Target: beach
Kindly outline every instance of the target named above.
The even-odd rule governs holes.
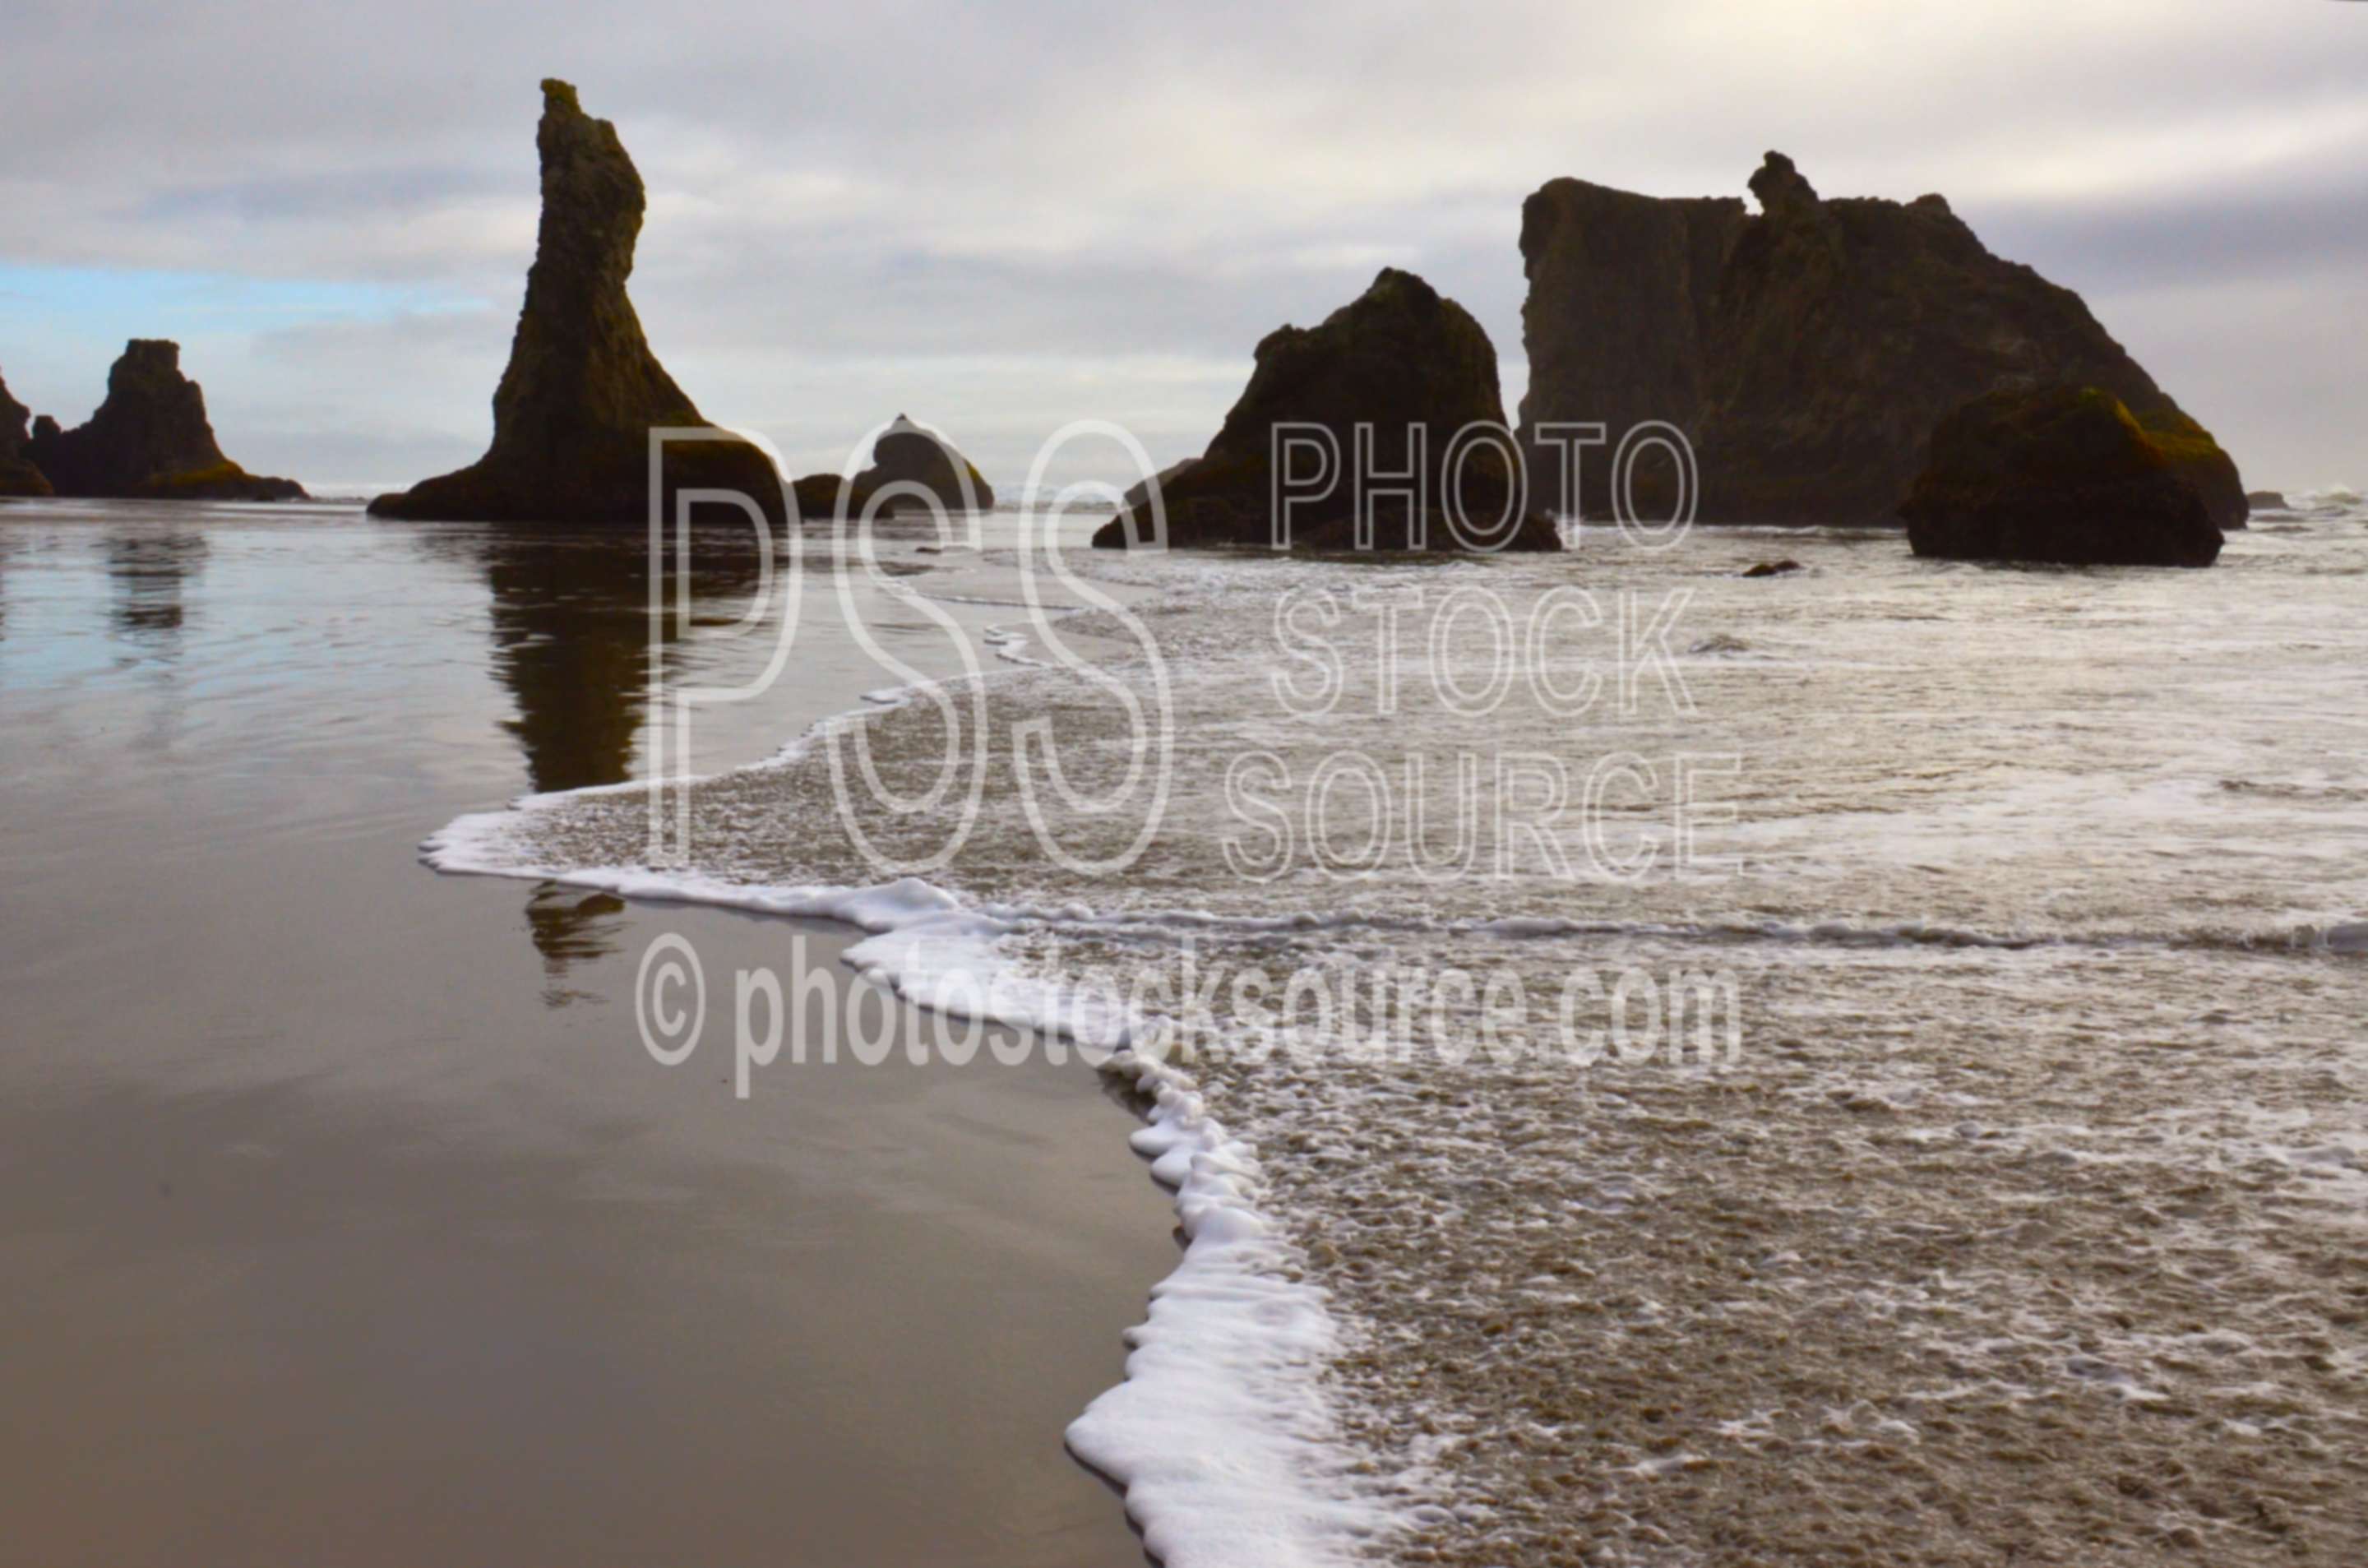
[[[1238,1560],[1245,1517],[1282,1562],[2043,1561],[2344,1561],[2360,1540],[2359,1215],[2368,1162],[2358,1047],[2368,888],[2346,846],[2358,828],[2357,627],[2340,607],[2368,567],[2356,507],[2341,501],[2239,535],[2214,575],[1935,564],[1872,530],[1700,531],[1673,551],[1588,528],[1565,558],[1454,562],[1136,555],[1096,569],[1136,597],[1063,627],[1135,638],[1139,653],[1106,666],[1018,668],[987,687],[985,777],[1018,778],[1041,723],[1081,799],[1125,798],[1138,755],[1164,758],[1157,808],[1039,821],[1019,787],[991,790],[931,896],[864,894],[882,853],[918,860],[948,836],[946,815],[897,813],[946,755],[928,706],[883,709],[862,727],[881,792],[840,806],[825,746],[691,785],[681,803],[707,831],[693,864],[659,875],[622,869],[642,830],[636,804],[590,794],[463,820],[434,851],[448,869],[570,867],[581,883],[756,910],[860,911],[866,966],[909,994],[1006,1020],[1062,1017],[1087,1038],[1158,1051],[1159,1136],[1201,1226],[1141,1340],[1158,1355],[1084,1434],[1121,1474],[1155,1545],[1191,1562]],[[1542,829],[1536,778],[1466,770],[1463,757],[1517,759],[1565,785]],[[1198,1435],[1213,1427],[1259,1463],[1227,1466]],[[1151,823],[1120,876],[1096,871]],[[1753,576],[1780,542],[1794,570]]]
[[[516,881],[434,876],[416,844],[449,818],[532,788],[589,783],[632,751],[634,690],[583,689],[642,640],[640,605],[598,587],[639,540],[488,551],[469,532],[363,525],[351,508],[288,513],[96,505],[9,510],[0,545],[0,710],[27,744],[10,750],[0,1049],[1,1463],[9,1474],[6,1558],[38,1562],[342,1562],[1139,1563],[1142,1552],[1110,1487],[1064,1451],[1062,1428],[1121,1371],[1121,1334],[1175,1257],[1170,1205],[1126,1144],[1133,1117],[1077,1062],[973,1071],[905,1060],[912,1012],[870,987],[887,1062],[779,1066],[749,1102],[734,1097],[726,1056],[661,1068],[637,1037],[632,996],[641,953],[662,932],[692,940],[718,974],[767,966],[795,985],[800,960],[853,1005],[846,927],[599,899]],[[732,760],[750,760],[864,688],[816,654],[805,687],[749,717]],[[537,666],[557,633],[577,663]],[[559,725],[541,691],[570,692]]]
[[[818,530],[801,540],[797,655],[747,703],[699,719],[692,780],[656,794],[688,852],[655,859],[650,817],[655,666],[730,687],[768,662],[764,641],[650,641],[642,540],[363,523],[350,509],[13,508],[0,574],[0,702],[43,746],[13,758],[5,1112],[7,1449],[29,1561],[245,1558],[1008,1563],[1436,1562],[1920,1560],[2342,1562],[2359,1540],[2361,1077],[2356,682],[2362,517],[2340,499],[2241,535],[2212,577],[1935,565],[1865,531],[1702,533],[1677,553],[1582,529],[1567,557],[1435,563],[1132,554],[1048,575],[1027,509],[882,538],[876,575]],[[1617,799],[1543,823],[1520,778],[1471,821],[1452,809],[1466,754],[1622,761]],[[1124,797],[1148,714],[1165,795],[1148,814],[1037,813],[1020,748],[1052,744],[1078,798]],[[733,534],[702,540],[693,625],[729,628],[761,574]],[[1502,660],[1499,624],[1554,630],[1495,707],[1467,700]],[[689,953],[703,971],[704,1024],[658,1040],[692,993],[650,986],[655,959]],[[1373,759],[1372,809],[1328,819],[1325,758]],[[1323,652],[1396,646],[1309,706]],[[975,806],[927,790],[951,755],[981,769]],[[1655,878],[1617,874],[1645,850],[1693,858]],[[1778,536],[1796,569],[1752,577]],[[1610,647],[1652,646],[1632,682]]]

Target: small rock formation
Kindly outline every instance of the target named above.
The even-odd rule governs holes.
[[[1796,574],[1804,569],[1800,562],[1788,559],[1772,562],[1763,562],[1755,564],[1740,574],[1747,579],[1759,579]]]
[[[939,434],[915,424],[901,413],[873,443],[871,465],[859,473],[854,482],[855,494],[865,496],[891,483],[916,484],[933,495],[950,511],[985,510],[996,505],[993,489],[975,466]]]
[[[538,244],[508,363],[494,396],[495,437],[477,463],[372,501],[370,513],[390,517],[504,522],[646,523],[649,511],[650,429],[709,425],[651,352],[626,289],[645,206],[643,182],[610,123],[586,115],[571,85],[554,79],[542,82],[544,107],[537,132],[542,193]],[[745,493],[779,523],[784,512],[779,472],[760,449],[739,439],[668,443],[665,455],[667,516],[679,488],[720,489]]]
[[[1610,515],[1613,449],[1625,432],[1649,420],[1670,423],[1689,435],[1701,470],[1696,517],[1706,522],[1861,525],[1889,524],[1940,419],[1988,391],[2067,382],[2100,388],[2121,400],[2202,494],[2221,527],[2243,527],[2248,506],[2234,462],[2104,330],[2076,294],[1990,253],[1942,198],[1824,199],[1783,154],[1771,153],[1748,184],[1762,210],[1753,217],[1739,199],[1648,198],[1566,178],[1550,182],[1525,201],[1520,245],[1530,286],[1523,320],[1531,378],[1520,417],[1540,502],[1564,504],[1561,451],[1541,444],[1543,424],[1603,424],[1611,445],[1583,450],[1577,507],[1594,517]],[[1670,470],[1646,460],[1636,465],[1637,509],[1650,519],[1673,497]]]
[[[2292,510],[2287,499],[2281,491],[2248,491],[2245,497],[2250,511],[2276,510]]]
[[[1553,551],[1562,548],[1553,519],[1521,506],[1515,466],[1505,443],[1467,444],[1461,462],[1453,448],[1460,431],[1487,424],[1507,435],[1495,352],[1485,332],[1469,313],[1413,274],[1385,267],[1365,293],[1311,330],[1284,325],[1258,344],[1251,381],[1201,460],[1162,475],[1167,544],[1185,548],[1234,545],[1271,548],[1274,522],[1271,430],[1281,423],[1321,425],[1336,440],[1339,470],[1328,493],[1302,501],[1291,514],[1292,549],[1354,549],[1356,426],[1372,426],[1369,470],[1378,475],[1413,472],[1413,429],[1424,431],[1427,505],[1421,514],[1380,492],[1406,481],[1376,480],[1374,548],[1405,551],[1422,524],[1422,548],[1440,551],[1461,549],[1449,526],[1449,502],[1459,505],[1466,537],[1510,549]],[[1130,508],[1095,533],[1096,547],[1123,548],[1153,542],[1150,517]]]
[[[1196,465],[1201,459],[1187,457],[1138,483],[1124,493],[1121,504],[1121,513],[1147,512],[1155,494],[1164,499],[1168,486],[1177,479]]]
[[[86,424],[65,431],[48,415],[38,419],[22,456],[35,465],[59,495],[75,497],[274,501],[305,498],[304,489],[293,480],[253,475],[222,454],[207,416],[201,388],[181,374],[178,346],[172,341],[133,339],[110,369],[106,398]]]
[[[793,482],[791,488],[798,516],[803,522],[810,523],[830,519],[844,506],[850,517],[860,516],[862,509],[860,498],[850,493],[850,486],[841,474],[823,472],[801,477]]]
[[[2059,385],[2032,391],[2004,391],[1982,396],[1943,420],[1932,437],[1930,460],[1900,509],[1918,556],[2080,564],[2209,566],[2225,542],[2193,482],[2115,396],[2097,388]]]
[[[7,392],[4,380],[0,380],[0,497],[39,497],[52,494],[52,486],[39,469],[21,454],[28,439],[27,423],[30,410],[14,400]]]

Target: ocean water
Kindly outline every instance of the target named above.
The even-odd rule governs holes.
[[[1141,1150],[1173,1188],[1189,1246],[1133,1337],[1128,1376],[1070,1430],[1169,1563],[2164,1561],[2359,1562],[2368,1554],[2368,511],[2338,499],[2260,517],[2208,572],[2063,571],[1917,562],[1897,534],[1700,532],[1663,549],[1589,528],[1562,558],[1417,563],[1093,554],[1076,525],[1001,514],[960,554],[881,590],[913,604],[1008,608],[970,681],[882,690],[763,764],[715,773],[663,798],[691,832],[653,864],[646,791],[554,794],[461,818],[428,842],[433,864],[862,925],[850,961],[929,1007],[1065,1030],[1142,1097]],[[919,532],[882,550],[917,564]]]

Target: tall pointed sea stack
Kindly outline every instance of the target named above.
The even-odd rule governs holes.
[[[1526,439],[1547,422],[1605,424],[1611,442],[1645,420],[1672,423],[1691,437],[1700,464],[1699,518],[1718,523],[1891,525],[1941,420],[1984,393],[2065,383],[2100,389],[2120,401],[2203,497],[2218,527],[2243,527],[2248,505],[2234,462],[2100,325],[2077,294],[1989,252],[1942,198],[1824,199],[1783,154],[1771,153],[1748,183],[1762,212],[1730,199],[1656,199],[1568,179],[1551,181],[1525,202],[1520,244],[1530,286],[1523,319],[1531,381],[1520,412]],[[1611,451],[1585,451],[1577,506],[1593,517],[1608,512]],[[1560,467],[1533,458],[1533,484],[1559,479]],[[1639,501],[1661,499],[1646,469]]]
[[[9,396],[4,381],[0,381],[0,496],[45,496],[52,494],[52,487],[38,467],[23,458],[22,451],[27,440],[27,423],[30,410]]]
[[[306,493],[294,480],[250,474],[222,453],[209,421],[201,388],[181,373],[178,345],[171,341],[133,339],[109,370],[107,396],[87,423],[67,431],[48,415],[38,419],[23,453],[60,495],[77,497],[271,501],[303,498]]]
[[[374,515],[404,518],[641,524],[648,518],[650,429],[705,426],[709,423],[654,357],[626,291],[645,205],[643,183],[610,123],[585,115],[572,85],[547,79],[538,135],[542,201],[537,250],[507,367],[495,394],[493,445],[474,465],[372,501]],[[667,443],[665,464],[669,516],[676,489],[734,489],[753,497],[777,522],[783,513],[780,477],[768,457],[744,440]]]

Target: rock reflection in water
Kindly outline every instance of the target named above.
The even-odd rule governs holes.
[[[189,579],[204,568],[209,548],[203,535],[193,530],[157,531],[140,528],[109,534],[103,546],[108,572],[116,594],[110,618],[112,628],[129,642],[164,655],[176,653],[187,619],[186,593]]]
[[[639,529],[504,529],[433,537],[429,549],[469,555],[487,580],[495,671],[512,696],[516,711],[504,727],[518,739],[530,790],[542,794],[622,782],[632,778],[648,699],[653,629],[648,541]],[[564,981],[573,964],[614,951],[620,903],[546,883],[539,885],[527,903],[527,926],[550,978],[545,999],[556,1006],[575,998]],[[743,597],[754,590],[760,574],[755,541],[743,531],[719,530],[696,540],[693,603]],[[674,643],[678,630],[668,616],[655,623],[662,645]]]

